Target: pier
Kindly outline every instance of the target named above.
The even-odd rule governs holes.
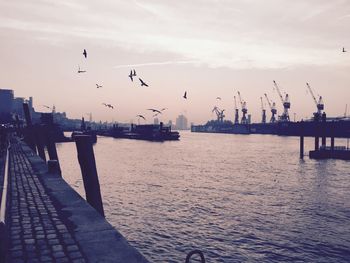
[[[49,161],[49,165],[24,142],[13,136],[7,152],[6,167],[0,177],[6,180],[1,180],[3,192],[2,196],[0,238],[0,262],[87,262],[149,262],[136,249],[132,247],[122,235],[105,220],[104,216],[90,205],[64,181],[55,161]]]

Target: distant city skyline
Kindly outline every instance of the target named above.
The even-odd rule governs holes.
[[[296,1],[256,1],[252,0],[220,1],[195,0],[190,2],[150,1],[77,1],[29,0],[25,2],[16,0],[0,3],[0,55],[1,89],[12,89],[22,97],[34,97],[36,111],[48,111],[39,105],[55,105],[58,111],[66,111],[69,118],[80,118],[91,112],[94,120],[126,122],[137,121],[136,115],[143,114],[151,124],[152,115],[146,108],[168,108],[157,118],[161,121],[175,120],[179,114],[185,114],[193,123],[200,124],[217,117],[212,112],[214,105],[225,110],[225,119],[233,121],[234,115],[233,96],[240,91],[254,122],[261,121],[261,109],[260,98],[266,92],[276,104],[279,115],[283,108],[273,85],[273,79],[279,84],[282,90],[290,95],[291,103],[290,117],[298,119],[311,117],[316,107],[306,88],[306,81],[310,84],[315,93],[323,96],[327,116],[344,116],[346,103],[350,107],[350,36],[347,32],[350,25],[350,2],[342,0],[329,2],[324,0]],[[131,69],[135,69],[138,75],[132,83],[128,76]],[[145,81],[150,87],[141,87],[138,77]],[[113,110],[105,107],[101,103],[109,103],[115,106]],[[78,67],[88,72],[78,74]],[[83,49],[87,49],[87,59],[83,55]],[[266,104],[267,119],[271,116]],[[187,90],[187,100],[182,97]],[[343,47],[349,52],[342,52]],[[103,86],[96,89],[96,84]],[[218,96],[223,100],[216,100]]]

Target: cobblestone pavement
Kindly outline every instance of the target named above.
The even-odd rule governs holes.
[[[77,242],[72,234],[73,232],[68,225],[64,223],[63,213],[60,213],[59,208],[54,206],[54,202],[50,198],[38,177],[33,170],[31,165],[19,144],[13,144],[10,151],[10,171],[9,175],[10,185],[9,206],[8,210],[9,216],[7,221],[9,228],[9,232],[10,240],[8,254],[8,262],[55,262],[59,263],[64,262],[69,262],[80,263],[87,262]]]

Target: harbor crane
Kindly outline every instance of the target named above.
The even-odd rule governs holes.
[[[271,112],[271,116],[270,123],[274,123],[276,120],[275,116],[277,113],[275,101],[274,103],[273,101],[271,105],[271,103],[266,93],[264,94],[270,108]]]
[[[241,96],[239,91],[238,90],[238,95],[242,110],[242,115],[243,113],[241,120],[241,124],[248,124],[248,120],[246,116],[246,115],[248,111],[246,102],[242,100]]]
[[[223,122],[224,117],[225,117],[224,113],[225,109],[221,110],[216,106],[215,106],[212,111],[213,113],[214,111],[217,116],[217,121],[219,122]]]
[[[323,96],[319,96],[318,102],[313,92],[309,83],[306,83],[308,89],[315,103],[317,108],[317,112],[314,113],[314,118],[316,121],[319,120],[322,114],[322,110],[324,110],[324,105],[322,97]]]
[[[281,116],[280,115],[280,120],[285,122],[289,122],[290,120],[288,110],[289,110],[291,105],[290,102],[289,96],[287,93],[284,100],[283,97],[280,91],[279,87],[275,81],[274,79],[273,81],[274,85],[282,102],[284,109],[284,110]]]
[[[238,124],[239,122],[239,109],[237,108],[236,97],[235,95],[234,97],[234,105],[235,111],[234,124]]]
[[[266,109],[265,109],[262,97],[260,97],[261,103],[262,117],[262,123],[266,123]]]

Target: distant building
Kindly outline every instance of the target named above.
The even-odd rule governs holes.
[[[23,119],[24,118],[23,105],[24,101],[25,103],[25,99],[23,98],[14,98],[13,101],[12,109],[12,113],[15,113],[13,114],[20,116],[18,117]]]
[[[6,123],[11,121],[12,117],[11,115],[12,111],[14,95],[13,90],[5,89],[0,89],[0,123]]]
[[[187,130],[188,128],[188,121],[186,117],[182,114],[177,117],[176,122],[175,128],[178,130]]]
[[[11,113],[13,105],[14,95],[13,90],[5,89],[0,89],[0,113]]]

